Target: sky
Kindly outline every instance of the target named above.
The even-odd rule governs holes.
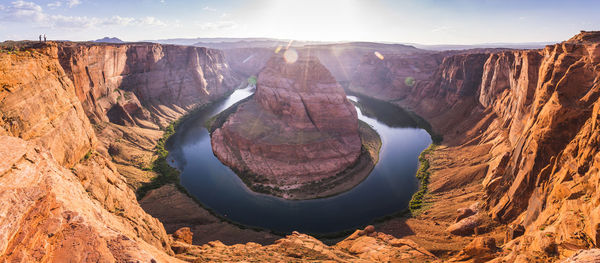
[[[49,39],[82,41],[98,39],[107,36],[132,41],[177,38],[216,37],[267,37],[285,39],[325,41],[361,41],[436,44],[457,44],[555,42],[565,40],[583,30],[600,30],[600,0],[244,0],[62,0],[0,0],[0,41],[11,40],[37,39],[40,34],[46,34]]]

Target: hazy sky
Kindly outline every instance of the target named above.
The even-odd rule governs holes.
[[[464,44],[506,42],[528,42],[559,41],[567,39],[581,30],[600,30],[600,0],[276,0],[102,0],[0,0],[0,41],[11,39],[36,39],[39,34],[44,33],[51,39],[88,40],[109,36],[115,36],[128,41],[171,38],[220,37],[269,37],[305,40],[351,40],[405,42],[429,44]]]

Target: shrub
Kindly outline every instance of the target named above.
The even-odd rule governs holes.
[[[419,180],[420,185],[419,189],[413,196],[409,203],[409,208],[412,213],[419,209],[423,207],[423,203],[427,190],[429,181],[430,173],[429,169],[430,167],[429,159],[426,157],[435,150],[436,144],[432,144],[420,154],[419,157],[420,166],[416,174],[416,176]]]

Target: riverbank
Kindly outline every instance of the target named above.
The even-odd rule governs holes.
[[[422,206],[413,213],[410,213],[383,221],[375,225],[376,230],[400,238],[410,239],[443,260],[447,260],[460,251],[477,236],[490,236],[499,241],[503,240],[506,228],[497,227],[491,219],[484,217],[479,229],[479,235],[469,235],[463,236],[450,234],[447,230],[449,226],[455,224],[458,214],[457,210],[482,202],[481,197],[484,193],[481,184],[482,179],[480,175],[485,171],[486,167],[484,163],[488,158],[487,153],[489,146],[481,145],[468,145],[452,147],[444,145],[438,145],[434,150],[426,155],[429,162],[429,181],[426,194],[422,198]]]
[[[225,244],[232,245],[241,243],[254,242],[260,244],[270,244],[284,236],[285,233],[274,233],[270,230],[257,227],[252,227],[238,223],[220,215],[204,205],[192,195],[181,185],[180,178],[181,172],[172,166],[167,159],[169,152],[168,148],[169,140],[188,122],[193,121],[200,112],[207,110],[223,102],[236,91],[225,94],[221,99],[200,106],[172,122],[163,129],[163,135],[157,141],[155,148],[155,158],[150,164],[145,166],[144,170],[151,171],[157,174],[153,179],[139,187],[136,192],[140,204],[145,211],[154,217],[158,218],[164,226],[168,233],[173,233],[181,227],[190,227],[194,235],[193,244],[198,245],[206,244],[211,241],[218,240]]]
[[[155,216],[161,218],[161,216],[165,218],[165,220],[160,220],[164,222],[168,222],[164,225],[168,228],[177,225],[175,221],[177,221],[179,216],[173,216],[177,214],[183,217],[187,220],[205,221],[197,227],[195,227],[199,233],[207,233],[209,236],[212,230],[211,230],[210,226],[213,219],[206,216],[202,216],[202,213],[198,213],[198,215],[193,215],[195,209],[187,208],[179,208],[175,209],[177,211],[172,211],[173,209],[167,209],[170,207],[177,207],[181,205],[172,203],[172,200],[176,200],[176,198],[172,198],[169,200],[168,196],[173,196],[173,187],[160,187],[153,196],[153,198],[148,198],[141,202],[145,208],[150,207],[156,209],[161,210],[159,214],[154,210],[150,213]],[[363,227],[369,223],[385,221],[391,218],[396,218],[400,216],[406,215],[408,209],[398,212],[391,212],[388,214],[393,216],[379,216],[372,221],[363,222],[355,226],[349,226],[346,228],[337,228],[331,225],[332,228],[324,228],[327,229],[331,229],[331,232],[320,230],[305,230],[302,232],[308,233],[312,235],[317,237],[325,242],[329,243],[338,240],[343,237],[352,232],[352,230],[358,227]],[[255,234],[259,236],[266,234],[269,235],[277,234],[281,235],[286,233],[273,232],[267,227],[262,228],[258,227],[248,227],[244,224],[236,223],[236,222],[243,222],[247,218],[242,219],[238,216],[234,216],[231,214],[232,210],[222,210],[225,212],[223,214],[219,213],[211,213],[210,209],[205,209],[201,211],[207,211],[210,215],[210,217],[215,217],[227,222],[223,222],[223,224],[231,225],[233,228],[227,227],[228,231],[234,230],[237,231],[250,231]],[[207,166],[210,163],[203,163],[200,167],[201,170],[198,170],[198,172],[202,171],[206,172],[206,179],[202,179],[202,183],[199,184],[197,183],[189,185],[188,187],[193,187],[194,191],[199,191],[199,198],[216,198],[206,196],[210,191],[210,189],[216,189],[211,185],[217,180],[231,180],[229,179],[225,179],[221,173],[225,172],[230,169],[226,167],[216,169],[218,170],[213,170]],[[214,116],[213,118],[209,118],[215,113],[207,113],[205,114],[201,114],[197,117],[192,119],[195,121],[185,124],[193,130],[186,129],[186,131],[200,130],[204,130],[203,133],[207,135],[207,131],[200,127],[204,126],[208,128],[208,131],[214,131],[214,127],[210,127],[218,124],[219,123],[223,123],[227,119],[226,116]],[[368,134],[368,132],[361,132],[362,144],[367,144],[366,149],[371,149],[370,153],[373,158],[375,153],[379,153],[381,146],[381,139],[378,134],[372,130],[375,136],[369,139],[365,139],[365,134]],[[239,181],[240,186],[235,186],[232,188],[219,190],[220,193],[228,193],[227,195],[229,199],[234,198],[231,196],[235,196],[240,193],[247,192],[256,192],[254,191],[248,191],[248,189],[243,182],[238,180],[239,176],[233,173],[230,174],[236,179],[232,182]],[[207,138],[200,133],[193,132],[189,133],[185,133],[181,133],[182,137],[177,137],[178,139],[173,140],[173,143],[180,140],[179,138],[188,138],[192,140],[188,142],[195,147],[202,145],[203,149],[210,149],[210,140],[207,148],[204,143],[200,144],[199,145],[199,141],[196,141],[192,138]],[[396,194],[393,195],[397,197],[387,200],[380,198],[376,200],[383,200],[386,202],[392,202],[396,204],[402,200],[407,204],[405,207],[408,207],[408,203],[412,195],[413,189],[408,192],[408,196],[405,200],[404,197],[398,199],[398,194],[402,192],[406,192],[406,190],[401,190],[405,187],[401,186],[403,185],[407,186],[408,184],[404,183],[397,186],[401,188],[395,188]],[[206,205],[202,204],[199,200],[195,200],[196,203],[194,205],[198,207],[211,207],[217,210],[214,211],[221,211],[222,205],[225,205],[225,207],[236,206],[241,206],[240,202],[233,204],[229,201],[222,204],[220,203],[216,203],[210,199],[206,199],[210,201]],[[225,104],[228,106],[219,106],[215,109],[209,110],[210,112],[225,113],[229,112],[230,113],[235,112],[235,106],[242,103],[235,103],[236,100],[233,100],[233,102]],[[395,151],[400,151],[400,153],[410,144],[406,145],[400,144],[394,144],[392,139],[392,141],[388,141],[389,144],[387,150],[391,157],[392,156],[400,156],[396,155]],[[385,125],[381,127],[385,133],[385,134],[389,134],[390,130],[389,129],[395,130],[396,127],[392,127],[384,124],[374,117],[365,117],[367,122],[373,125]],[[406,138],[402,140],[406,140],[408,138],[414,138],[408,141],[419,140],[418,137],[412,137],[420,133],[416,131],[420,129],[401,129],[406,131],[402,134],[400,138]],[[265,195],[255,194],[254,195],[261,200],[265,198],[271,199],[270,200],[275,203],[269,203],[269,206],[274,206],[273,204],[276,203],[284,202],[282,199],[270,197],[266,197]],[[384,185],[389,185],[391,182],[388,180],[396,180],[397,176],[392,176],[385,179],[382,178],[384,183],[382,187],[386,188]],[[212,162],[212,151],[206,152],[202,151],[202,156],[206,156],[210,155],[211,157],[207,158],[208,162]],[[361,207],[369,207],[363,202],[359,201],[357,202],[353,201],[352,204],[357,205]],[[180,167],[180,165],[185,165],[185,160],[175,161],[178,163],[174,163],[174,167]],[[294,221],[293,219],[289,219],[292,221],[287,221],[288,219],[285,220],[291,225],[302,225],[302,223]],[[291,201],[294,203],[294,207],[307,205],[301,201],[295,202],[297,201]],[[186,158],[193,158],[196,162],[203,158],[203,157],[192,155]],[[364,194],[357,195],[363,197],[360,199],[368,200],[370,195],[365,192]],[[321,209],[312,209],[309,211],[315,211],[317,215],[326,214],[326,211],[317,212]],[[366,128],[370,129],[369,125],[363,122],[360,126],[362,131]],[[239,200],[245,204],[245,200],[248,198],[240,197],[236,197],[235,200]],[[262,214],[266,213],[269,214],[268,210],[261,213],[260,207],[257,207],[256,213]],[[285,205],[281,207],[281,211],[285,211],[289,210],[289,206]],[[248,223],[249,226],[262,226],[262,224],[258,223]],[[240,192],[236,189],[241,186],[246,189],[246,190]],[[426,134],[427,137],[431,136],[421,129],[422,134],[421,137]],[[404,125],[396,128],[411,128],[411,126]],[[413,170],[409,176],[415,179],[415,174]],[[343,186],[348,186],[349,189],[357,188],[350,185],[351,184],[347,184]],[[366,177],[361,180],[356,180],[356,184],[360,184]],[[334,221],[328,223],[323,221],[323,226],[327,226]],[[419,150],[414,157],[416,159],[418,155],[423,151]],[[374,163],[378,162],[379,156],[377,156],[373,162]],[[398,168],[394,168],[391,170],[399,172]],[[381,112],[371,112],[378,115],[382,113]],[[249,222],[254,222],[251,215]],[[420,149],[424,149],[427,145],[423,145]],[[187,197],[185,198],[194,201],[192,198]],[[248,205],[252,206],[252,201],[250,201]],[[235,183],[230,183],[227,185],[235,185]],[[369,175],[369,170],[364,174]],[[399,163],[396,161],[392,161],[392,163]],[[335,195],[338,196],[348,196],[346,195]],[[230,192],[229,189],[234,190],[233,192]],[[276,204],[275,207],[281,206]],[[206,139],[202,139],[202,141],[206,141]],[[255,200],[251,198],[247,200]],[[250,230],[251,229],[258,230],[256,231]],[[336,183],[331,183],[335,186]],[[189,178],[188,177],[184,175],[185,178]],[[428,138],[427,141],[431,142]],[[404,137],[406,136],[412,136],[410,137]],[[415,147],[415,145],[409,147]],[[346,181],[352,181],[351,179]],[[369,193],[373,193],[371,190]],[[353,194],[349,195],[353,197]],[[278,217],[272,217],[275,218],[280,218]],[[149,211],[153,209],[148,209]],[[247,205],[244,205],[245,208]],[[366,136],[367,138],[370,136]],[[178,153],[177,155],[182,153]],[[224,168],[225,170],[221,170]],[[210,187],[206,189],[206,187]],[[242,196],[245,194],[241,194]],[[319,228],[323,228],[322,226]],[[405,158],[401,159],[404,160]],[[179,162],[182,161],[183,163]],[[426,144],[429,145],[429,143]],[[196,150],[193,151],[196,152]]]
[[[366,123],[359,120],[359,134],[361,138],[361,154],[355,163],[337,175],[336,176],[286,189],[269,184],[264,184],[257,180],[255,175],[246,173],[239,171],[235,171],[236,175],[241,179],[248,188],[255,192],[280,197],[289,200],[306,200],[330,197],[347,191],[355,187],[367,178],[379,160],[379,154],[382,144],[381,139],[375,130]],[[251,96],[241,101],[236,103],[222,112],[212,117],[206,121],[205,125],[210,134],[223,125],[229,116],[237,111],[238,106],[253,98]]]
[[[232,91],[225,94],[222,99],[201,105],[190,111],[174,121],[164,128],[162,137],[157,142],[155,148],[154,159],[144,170],[154,171],[156,176],[136,189],[136,195],[138,200],[144,197],[148,191],[159,188],[168,184],[176,185],[179,190],[188,195],[187,191],[180,184],[180,171],[170,165],[167,160],[169,153],[167,149],[167,144],[169,140],[176,132],[182,123],[194,117],[197,113],[207,109],[221,102],[235,91]]]
[[[415,214],[424,207],[424,203],[425,195],[427,194],[430,176],[430,170],[429,172],[430,164],[430,159],[434,150],[437,146],[437,144],[431,144],[428,148],[423,151],[419,156],[419,168],[415,176],[419,179],[419,188],[412,198],[409,204],[409,209],[411,214]]]
[[[379,160],[379,154],[382,144],[381,139],[375,130],[370,127],[367,123],[359,120],[359,134],[361,138],[361,154],[355,163],[342,172],[335,176],[307,184],[300,185],[294,188],[284,189],[272,185],[257,183],[251,179],[252,175],[241,173],[237,173],[238,175],[250,189],[256,192],[277,196],[289,200],[307,200],[323,198],[334,196],[350,190],[359,184],[367,178]]]

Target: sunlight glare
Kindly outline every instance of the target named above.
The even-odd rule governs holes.
[[[268,25],[262,27],[265,31],[272,32],[279,32],[279,37],[283,38],[301,40],[338,40],[347,39],[361,32],[364,24],[362,20],[364,17],[361,12],[361,8],[364,2],[359,0],[305,0],[301,1],[285,0],[263,0],[265,4],[260,6],[259,13],[253,16],[254,21],[258,24],[263,25]]]
[[[411,87],[415,85],[416,84],[416,80],[412,77],[407,77],[405,80],[405,85]]]
[[[293,48],[289,48],[291,49],[286,50],[283,55],[284,59],[287,63],[294,63],[296,62],[298,58],[298,54],[296,50]]]
[[[278,54],[281,50],[283,47],[280,45],[278,45],[274,52],[274,53]]]

